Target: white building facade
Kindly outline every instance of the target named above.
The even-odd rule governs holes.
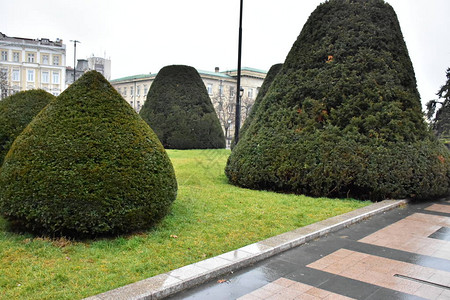
[[[109,59],[98,57],[92,56],[86,59],[77,59],[77,63],[75,72],[72,67],[67,67],[66,72],[66,82],[65,80],[66,88],[70,86],[73,82],[77,80],[86,72],[93,70],[97,71],[103,75],[107,80],[111,80],[111,60]],[[75,75],[75,80],[73,79]]]
[[[66,64],[66,47],[60,39],[53,41],[45,38],[37,39],[33,39],[14,37],[9,37],[0,32],[0,99],[20,91],[35,89],[42,89],[56,96],[60,94],[65,88]]]
[[[92,56],[92,57],[87,58],[88,66],[89,70],[95,70],[102,74],[107,80],[111,80],[111,60],[105,58]]]

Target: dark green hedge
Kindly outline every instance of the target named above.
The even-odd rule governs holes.
[[[49,102],[55,98],[54,96],[42,90],[30,90],[17,93],[0,101],[0,167],[3,161],[3,160],[15,139],[31,121]]]
[[[85,74],[40,112],[19,136],[5,159],[0,175],[0,212],[15,226],[20,226],[40,234],[63,235],[77,237],[116,234],[149,228],[153,224],[166,215],[176,196],[177,185],[172,165],[164,149],[151,129],[133,110],[100,73],[92,71]]]
[[[226,167],[226,174],[232,183],[245,187],[299,193],[316,196],[345,197],[378,200],[386,198],[416,197],[420,198],[440,196],[448,193],[450,184],[449,179],[450,155],[443,145],[438,143],[428,130],[423,118],[414,72],[393,7],[380,0],[331,0],[319,6],[311,15],[260,105],[246,133],[233,150]]]
[[[167,66],[160,70],[150,88],[147,99],[140,112],[141,117],[152,127],[165,148],[176,149],[192,149],[225,148],[225,138],[218,118],[207,92],[204,84],[198,72],[192,67],[180,65]]]
[[[421,199],[445,195],[448,191],[449,165],[448,150],[440,143],[431,139],[409,143],[403,142],[377,144],[353,132],[344,133],[337,127],[331,126],[314,134],[278,136],[276,132],[264,131],[265,136],[260,135],[252,139],[254,147],[242,147],[238,144],[230,157],[226,171],[231,182],[238,182],[240,186],[254,189],[271,190],[315,196],[340,197],[352,197],[363,199],[379,200],[389,198],[406,198],[413,197]]]
[[[269,70],[260,88],[254,103],[249,114],[240,130],[240,138],[244,135],[252,121],[253,120],[260,103],[264,97],[273,81],[275,77],[282,68],[282,64],[274,64]],[[231,144],[233,150],[235,144],[234,137]]]

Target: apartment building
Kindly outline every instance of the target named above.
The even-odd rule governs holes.
[[[102,74],[107,80],[111,80],[111,60],[106,58],[92,56],[86,59],[77,59],[76,69],[75,70],[71,67],[67,67],[66,72],[66,88],[75,81],[79,79],[84,73],[91,70],[95,70]],[[75,75],[75,80],[73,79]]]
[[[33,39],[16,37],[10,37],[0,32],[0,99],[20,91],[35,89],[43,89],[57,96],[65,89],[66,63],[66,47],[61,39],[56,39],[56,41],[52,41],[46,38]]]
[[[223,129],[227,142],[227,147],[229,147],[234,134],[236,93],[237,83],[237,70],[221,71],[216,67],[214,71],[209,71],[197,70],[204,83],[215,109]],[[115,88],[134,109],[139,112],[143,105],[151,85],[157,74],[142,74],[115,79],[110,81]],[[267,73],[266,71],[245,67],[241,69],[241,88],[242,92],[241,101],[241,126],[249,113],[256,97]]]

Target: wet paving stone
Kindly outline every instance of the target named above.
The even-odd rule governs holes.
[[[210,281],[195,288],[174,295],[168,299],[238,299],[242,300],[265,299],[449,299],[450,291],[450,248],[450,202],[446,201],[415,203],[383,213],[292,249],[235,272]]]

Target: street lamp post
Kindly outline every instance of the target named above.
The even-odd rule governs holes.
[[[71,40],[69,41],[74,43],[74,80],[73,82],[77,81],[76,80],[76,45],[77,43],[81,43],[80,41],[76,40]]]
[[[231,119],[228,119],[226,126],[226,134],[227,148],[229,148],[231,144],[231,132],[230,134],[232,121]]]
[[[242,20],[243,4],[243,0],[240,0],[240,8],[239,29],[238,54],[238,62],[237,79],[236,100],[235,126],[235,144],[237,144],[239,140],[240,118],[240,113],[241,107],[240,102],[241,94],[240,96],[241,90],[241,59],[242,37]]]

